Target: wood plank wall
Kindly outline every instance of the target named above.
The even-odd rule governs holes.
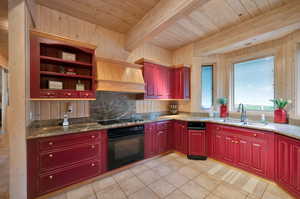
[[[143,45],[131,52],[126,51],[124,46],[125,42],[125,35],[120,33],[114,32],[97,25],[81,20],[60,12],[41,6],[37,5],[36,16],[36,30],[58,35],[83,42],[89,43],[99,46],[96,50],[96,56],[122,60],[132,62],[144,57],[165,65],[172,65],[172,52],[149,43]],[[30,110],[32,114],[32,120],[61,119],[65,111],[68,102],[35,101],[30,104]],[[137,101],[137,111],[138,113],[166,111],[168,103],[159,101],[153,102],[147,101],[143,102]],[[70,117],[89,117],[89,102],[83,101],[78,101],[76,102],[72,102],[73,106],[73,112]]]
[[[198,57],[192,56],[194,49],[187,46],[181,48],[174,52],[173,60],[180,60],[180,62],[185,61],[188,65],[192,59],[193,61],[192,68],[197,74],[192,74],[192,98],[190,102],[181,102],[180,111],[196,112],[202,112],[205,110],[201,110],[201,97],[200,93],[201,89],[200,74],[199,66],[206,64],[216,64],[214,78],[214,99],[225,96],[228,97],[232,95],[230,80],[231,78],[231,67],[234,62],[266,56],[275,55],[276,57],[275,64],[276,72],[275,83],[276,87],[275,89],[276,97],[290,99],[294,102],[298,101],[299,103],[300,98],[296,96],[297,84],[295,80],[295,72],[297,64],[296,59],[297,44],[300,44],[300,30],[292,33],[282,38],[242,49],[228,53],[204,57]],[[293,103],[289,108],[292,117],[296,117],[296,105]]]

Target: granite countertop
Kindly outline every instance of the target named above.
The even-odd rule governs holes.
[[[245,125],[241,123],[236,119],[230,118],[226,120],[219,118],[214,118],[194,117],[189,115],[181,114],[179,115],[173,115],[163,116],[152,119],[136,122],[125,123],[108,125],[101,125],[97,123],[88,123],[72,125],[68,127],[57,126],[38,128],[28,128],[28,134],[27,139],[30,139],[46,137],[60,135],[82,132],[97,130],[101,130],[115,128],[131,126],[143,124],[153,122],[171,120],[193,121],[197,121],[210,122],[220,124],[240,127],[260,130],[274,132],[280,134],[298,139],[300,139],[300,127],[292,125],[284,124],[280,124],[272,123],[264,124],[257,122],[253,122],[249,121],[249,124]]]

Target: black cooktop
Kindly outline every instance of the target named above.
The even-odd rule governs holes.
[[[136,122],[140,122],[144,120],[140,119],[120,119],[118,120],[108,120],[98,121],[99,124],[104,125],[109,125],[123,123]]]

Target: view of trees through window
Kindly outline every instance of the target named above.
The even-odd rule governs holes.
[[[236,109],[241,102],[246,106],[248,110],[266,110],[270,111],[274,109],[273,103],[269,100],[274,99],[274,57],[272,56],[270,57],[262,58],[254,60],[242,62],[234,64],[234,105]]]
[[[213,102],[213,66],[211,65],[204,65],[206,66],[202,66],[201,75],[201,82],[202,92],[201,90],[202,96],[202,108],[207,109],[208,109],[212,106]]]

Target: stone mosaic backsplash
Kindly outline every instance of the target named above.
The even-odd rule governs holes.
[[[136,112],[136,95],[134,94],[128,94],[112,92],[96,92],[96,100],[90,102],[90,115],[92,119],[99,120],[119,119],[122,118],[131,118]]]

